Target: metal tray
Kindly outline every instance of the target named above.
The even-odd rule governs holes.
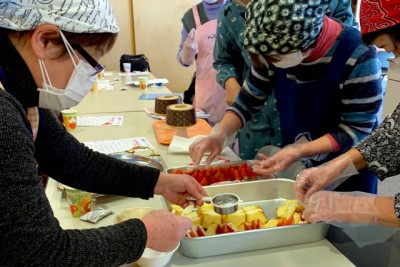
[[[161,172],[165,170],[163,164],[156,160],[151,158],[135,155],[131,153],[125,152],[120,152],[122,153],[117,153],[111,154],[109,155],[117,159],[131,163],[155,168],[160,170]]]
[[[322,223],[314,224],[303,224],[261,229],[196,238],[189,238],[185,237],[181,241],[180,251],[184,256],[196,258],[262,249],[313,242],[319,241],[325,238],[329,225]],[[294,190],[294,181],[287,179],[278,178],[274,179],[254,181],[221,185],[205,186],[204,188],[210,196],[222,193],[233,193],[238,195],[244,201],[238,206],[260,205],[269,219],[276,217],[275,210],[279,206],[287,199],[295,199],[296,197]],[[164,208],[169,210],[170,203],[162,198]]]

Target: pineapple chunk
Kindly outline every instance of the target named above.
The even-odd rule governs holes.
[[[268,220],[261,207],[257,206],[250,206],[246,207],[243,207],[243,210],[246,216],[246,220],[247,222],[251,222],[258,219],[260,220],[262,224],[265,224]]]
[[[283,205],[279,206],[276,210],[276,214],[278,218],[284,218],[288,219],[293,216],[293,215],[295,212],[300,213],[304,210],[304,207],[303,206],[299,204],[297,200],[286,200],[286,201]]]
[[[217,224],[217,225],[221,224],[222,220],[221,219],[221,215],[217,213],[213,210],[203,210],[201,216],[202,220],[202,223],[201,223],[204,228],[208,229],[208,227],[212,224]]]
[[[183,212],[184,209],[180,206],[179,205],[171,204],[170,207],[171,212],[176,215],[181,216]]]
[[[208,225],[210,226],[208,227],[206,232],[207,236],[216,235],[216,231],[217,225],[215,224],[210,224],[212,225]]]
[[[211,210],[213,211],[214,209],[213,205],[209,203],[204,203],[202,206],[198,207],[198,213],[201,215],[203,212]]]
[[[273,218],[274,219],[270,219],[266,224],[265,223],[263,227],[266,228],[277,227],[280,221],[281,220],[277,219]]]
[[[296,224],[300,224],[304,222],[301,220],[301,218],[302,214],[297,212],[296,211],[293,215],[293,223]]]
[[[193,226],[197,226],[197,225],[201,224],[201,219],[199,215],[196,211],[192,211],[192,212],[185,214],[184,213],[184,217],[187,217],[191,219],[192,220],[192,224]]]
[[[233,223],[236,227],[238,227],[246,221],[246,215],[243,209],[238,209],[235,213],[227,215],[226,214],[225,221],[225,222],[229,222]]]

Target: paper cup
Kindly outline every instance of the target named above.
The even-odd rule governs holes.
[[[83,215],[91,211],[91,207],[92,195],[91,193],[71,188],[66,188],[66,192],[67,198],[72,216],[78,218]]]
[[[148,85],[148,79],[150,78],[146,77],[139,77],[139,81],[140,89],[144,90],[147,89]]]
[[[125,73],[130,73],[131,71],[131,63],[123,63],[124,74]]]
[[[73,109],[66,109],[68,110],[63,110],[61,111],[63,119],[64,124],[67,130],[72,130],[76,128],[77,124],[77,110]]]

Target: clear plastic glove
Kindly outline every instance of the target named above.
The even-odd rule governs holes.
[[[198,52],[198,43],[196,39],[196,31],[194,27],[189,33],[186,39],[183,44],[182,52],[181,57],[181,62],[186,65],[190,65],[194,62],[195,56]]]
[[[225,146],[225,142],[226,136],[224,133],[217,133],[215,132],[204,138],[199,139],[192,143],[189,148],[189,153],[196,167],[200,164],[200,163],[204,154],[206,153],[210,153],[206,160],[206,165],[208,165],[220,154],[222,150]]]
[[[376,195],[362,192],[343,192],[319,191],[310,197],[303,214],[306,220],[313,223],[316,222],[324,222],[339,226],[344,226],[342,225],[352,223],[371,224],[378,224],[378,219],[379,211],[375,206],[375,199]]]
[[[185,199],[189,194],[199,200],[195,203],[200,206],[202,203],[201,199],[206,196],[208,196],[203,188],[196,180],[196,179],[188,175],[180,174],[169,174],[161,173],[154,189],[154,193],[159,195],[163,195],[166,199],[172,203],[185,207],[193,203]]]
[[[224,130],[220,130],[220,125],[218,122],[212,129],[211,133],[205,138],[198,139],[191,144],[189,148],[189,153],[193,161],[196,166],[200,164],[202,158],[205,153],[210,153],[206,160],[206,165],[210,165],[215,158],[220,154],[225,147],[230,145],[234,143],[235,139],[236,133],[230,134],[228,135]]]
[[[301,158],[300,150],[298,145],[291,145],[284,148],[272,156],[270,157],[266,155],[259,153],[258,156],[261,159],[255,159],[252,167],[253,171],[260,174],[265,176],[274,175],[281,172],[285,170],[295,162]]]
[[[302,203],[306,203],[310,196],[316,192],[323,189],[327,189],[332,190],[337,187],[340,183],[344,182],[347,178],[353,175],[358,174],[357,170],[353,164],[351,158],[346,155],[341,156],[323,164],[320,166],[303,170],[297,175],[295,183],[295,190],[298,198]]]
[[[192,227],[192,220],[186,217],[178,216],[172,213],[165,210],[158,210],[160,211],[155,211],[147,215],[141,219],[146,227],[147,235],[147,242],[146,247],[162,252],[168,251],[174,248],[186,234],[187,230]]]

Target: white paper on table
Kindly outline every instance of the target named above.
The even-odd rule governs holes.
[[[122,76],[149,76],[150,74],[150,72],[146,71],[142,72],[138,71],[134,71],[130,73],[126,73],[120,72],[119,75]]]
[[[208,137],[205,135],[199,135],[189,138],[187,138],[175,135],[172,140],[168,148],[168,153],[175,154],[189,154],[189,147],[192,143],[201,138]],[[222,150],[221,155],[222,155],[229,151],[231,149],[228,147],[226,147]],[[215,160],[224,160],[226,159],[220,157]],[[208,156],[209,153],[204,154]]]
[[[175,135],[172,140],[168,148],[168,153],[185,154],[189,154],[189,147],[192,143],[198,139],[206,137],[205,135],[198,135],[191,138],[180,137],[180,136]]]
[[[147,86],[162,84],[162,85],[167,83],[169,82],[168,80],[164,78],[165,79],[149,79],[147,84],[149,85]],[[140,86],[140,82],[138,81],[129,81],[124,84],[129,85],[133,85],[138,87]]]
[[[123,122],[123,116],[78,116],[77,119],[77,126],[121,126]]]
[[[151,148],[149,149],[154,149],[154,148],[151,143],[150,143],[146,137],[136,137],[134,138],[117,139],[105,140],[100,140],[94,141],[84,142],[85,145],[90,148],[101,153],[108,154],[122,152],[126,151],[135,147],[141,146]],[[148,150],[146,149],[141,149],[144,150]]]
[[[113,84],[110,83],[110,80],[98,79],[97,82],[97,89],[98,91],[107,90],[113,90],[114,88]]]
[[[110,71],[105,71],[104,74],[105,77],[112,77],[114,74],[114,72]]]

